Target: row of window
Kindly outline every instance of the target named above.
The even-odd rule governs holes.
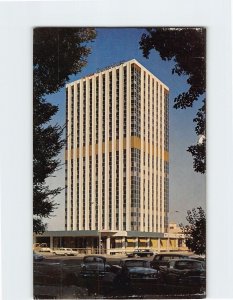
[[[139,69],[132,67],[131,72],[131,112],[131,131],[132,135],[140,136],[141,98],[141,73]],[[140,173],[140,153],[138,154],[133,151],[131,154],[134,162],[131,168],[133,175],[131,188],[132,202],[132,208],[138,207],[140,196],[140,183],[137,178]],[[83,144],[85,147],[86,133],[86,119],[87,111],[86,84],[84,81],[82,90],[83,102],[83,124],[79,124],[80,118],[80,102],[80,87],[78,84],[77,91],[78,98],[77,109],[77,145],[80,146],[80,125],[83,125],[83,137],[82,135]],[[102,88],[99,84],[99,78],[97,77],[95,82],[96,86],[96,108],[95,106],[96,113],[95,117],[96,127],[95,142],[98,143],[99,110],[99,89],[101,88],[102,108],[102,123],[105,124],[105,115],[106,111],[105,96],[105,87],[106,83],[104,74],[102,81]],[[127,70],[124,66],[123,75],[123,136],[126,137],[127,119]],[[112,139],[112,93],[113,85],[112,74],[110,71],[109,76],[109,140]],[[119,78],[119,69],[116,73],[116,117],[115,121],[116,131],[116,137],[119,138]],[[90,86],[89,90],[90,100],[89,115],[90,113],[89,126],[89,144],[92,144],[92,134],[91,125],[94,114],[92,110],[92,80],[90,80]],[[74,95],[74,89],[71,87],[71,148],[74,145],[73,134],[74,127],[73,122],[74,113],[73,109]],[[126,176],[123,179],[123,193],[124,213],[126,210]],[[112,181],[112,158],[109,157],[110,164],[109,175],[109,186],[111,187]],[[116,181],[115,185],[118,190],[119,179],[118,175],[119,171],[118,165],[116,165]],[[164,135],[165,147],[168,139],[168,123]],[[126,152],[124,149],[123,162],[124,160],[123,168],[126,173]],[[66,92],[66,119],[68,116],[68,92]],[[148,88],[147,92],[150,97],[150,77],[148,77]],[[102,173],[105,177],[105,168],[104,159],[103,157]],[[102,140],[105,141],[106,137],[103,125],[102,134]],[[97,156],[96,173],[96,177],[98,177],[98,158]],[[116,198],[116,206],[119,207],[119,199],[117,193]],[[154,78],[152,84],[152,95],[154,95]],[[161,108],[159,109],[157,104],[157,115],[162,112]],[[152,138],[152,142],[154,139],[154,122],[152,126],[153,133]],[[158,102],[158,84],[156,81],[157,99]],[[109,190],[109,198],[111,198],[112,194],[111,188]],[[154,102],[152,106],[152,115],[154,115]],[[160,127],[160,142],[162,142],[161,136],[162,132]],[[89,186],[89,195],[92,192],[90,184]],[[160,86],[160,96],[162,94],[162,87]],[[102,190],[104,191],[104,181],[103,179]],[[150,124],[151,120],[149,115],[148,123]],[[98,186],[98,181],[96,181],[96,191]],[[109,227],[111,228],[111,219],[110,217]],[[89,169],[89,180],[90,178],[91,169]],[[164,164],[164,171],[168,171]],[[98,201],[98,197],[96,194],[96,204]],[[167,115],[164,117],[168,118],[168,113],[165,108]],[[85,175],[85,166],[82,173]],[[85,197],[85,192],[83,192],[83,200]],[[166,193],[166,187],[164,187],[164,193]],[[125,216],[123,224],[126,224]],[[146,75],[144,72],[144,79],[146,79]],[[162,103],[162,98],[160,97],[160,103]],[[73,199],[73,188],[71,194]],[[162,167],[162,162],[160,165],[160,170]],[[73,181],[73,171],[71,177]],[[83,191],[85,191],[85,187],[83,185]],[[144,84],[144,93],[146,88]],[[102,195],[102,200],[104,199],[104,195]],[[66,192],[66,200],[67,198],[67,190]],[[70,205],[73,205],[72,200]],[[158,138],[158,131],[156,135]],[[66,172],[66,179],[67,177],[67,170]],[[152,97],[152,103],[154,101]],[[111,200],[109,204],[111,206]]]
[[[92,109],[92,99],[93,79],[88,80],[90,84],[89,93],[89,104],[87,107],[87,92],[86,83],[84,80],[82,89],[83,103],[83,111],[82,116],[83,124],[80,123],[80,83],[77,84],[77,130],[77,147],[80,147],[80,127],[82,124],[83,137],[82,135],[83,146],[85,146],[87,137],[86,136],[86,121],[87,109],[89,106],[89,144],[92,144],[92,119],[95,113],[95,125],[96,129],[95,136],[95,142],[98,143],[99,137],[99,90],[100,86],[99,77],[95,77],[96,85],[96,103],[95,112]],[[152,137],[148,134],[149,143],[151,138],[153,143],[155,138],[158,143],[158,137],[160,133],[160,143],[162,143],[162,132],[161,127],[164,126],[164,146],[167,151],[168,149],[168,129],[169,125],[168,112],[168,94],[164,92],[164,112],[158,107],[158,96],[156,99],[156,108],[157,106],[156,115],[154,112],[154,96],[148,99],[148,125],[147,129],[148,131],[152,129]],[[141,136],[141,97],[141,79],[140,70],[132,66],[131,75],[131,80],[136,87],[131,91],[131,135]],[[112,77],[112,72],[109,72],[109,118],[109,140],[112,139],[113,120],[112,111],[113,108],[112,103],[113,100],[112,95],[113,84]],[[116,138],[120,137],[119,136],[119,70],[116,71],[116,118],[115,122]],[[125,79],[123,89],[123,136],[126,137],[127,117],[127,81]],[[106,82],[105,75],[102,76],[102,91],[101,95],[102,103],[102,124],[106,124],[106,105],[105,100]],[[71,116],[71,130],[70,134],[71,138],[71,149],[74,145],[73,135],[74,133],[74,109],[73,111],[74,103],[74,87],[71,85],[71,102],[70,106]],[[154,121],[150,119],[150,102],[152,99],[152,117],[156,119],[156,135],[154,135]],[[145,105],[145,100],[144,103],[144,119],[143,123],[144,131],[143,130],[144,138],[146,140]],[[105,141],[106,135],[103,125],[102,128],[102,140]],[[162,105],[162,87],[160,84],[160,105]],[[123,77],[127,79],[127,69],[124,67]],[[66,108],[66,118],[68,121],[68,113],[69,107],[67,103]],[[145,81],[144,83],[144,100],[146,96]],[[158,117],[163,113],[164,113],[164,121],[162,124],[162,117]],[[68,100],[68,88],[66,94],[66,103]],[[160,119],[160,130],[158,126],[158,119]],[[150,95],[149,90],[150,83],[148,86],[148,95]],[[158,88],[158,84],[156,81],[156,91]],[[154,90],[154,83],[153,85],[152,84]]]

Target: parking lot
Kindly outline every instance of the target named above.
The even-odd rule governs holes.
[[[91,280],[85,280],[80,277],[81,265],[84,255],[70,256],[72,257],[55,255],[50,253],[44,253],[45,259],[40,262],[34,262],[34,268],[33,272],[34,276],[34,299],[80,299],[103,298],[133,298],[137,299],[140,298],[149,299],[182,298],[186,299],[191,298],[195,298],[199,299],[205,297],[205,293],[192,293],[179,290],[174,286],[161,284],[151,284],[143,286],[137,286],[126,288],[123,285],[116,288],[108,287],[103,289],[102,282],[97,279]],[[119,265],[122,259],[126,258],[126,256],[120,255],[105,255],[108,265]],[[148,261],[153,260],[150,256],[149,258],[142,258]]]

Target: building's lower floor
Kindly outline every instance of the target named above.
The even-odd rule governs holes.
[[[156,252],[167,251],[181,251],[186,250],[184,235],[182,234],[155,233],[137,232],[130,232],[124,231],[120,232],[106,231],[49,231],[41,235],[34,235],[34,243],[46,243],[51,249],[55,249],[63,247],[75,249],[79,251],[79,253],[92,254],[100,253],[105,254],[113,254],[117,253],[122,254],[133,251],[135,249],[150,249]]]

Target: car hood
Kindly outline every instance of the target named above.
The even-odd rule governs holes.
[[[129,273],[135,273],[146,274],[150,274],[157,273],[157,271],[151,268],[137,267],[131,267],[133,268],[129,268]]]
[[[108,265],[104,264],[106,265],[102,264],[91,263],[89,264],[84,264],[83,267],[85,267],[86,270],[105,270]]]
[[[185,269],[183,270],[179,270],[180,273],[187,274],[201,274],[206,272],[204,270],[194,269]]]

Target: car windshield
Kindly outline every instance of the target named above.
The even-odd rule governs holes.
[[[125,261],[123,265],[125,265],[127,267],[149,267],[149,263],[148,261],[132,260],[128,260],[130,261]]]
[[[102,258],[98,257],[86,257],[85,259],[84,257],[84,262],[87,263],[104,263],[104,260]]]

